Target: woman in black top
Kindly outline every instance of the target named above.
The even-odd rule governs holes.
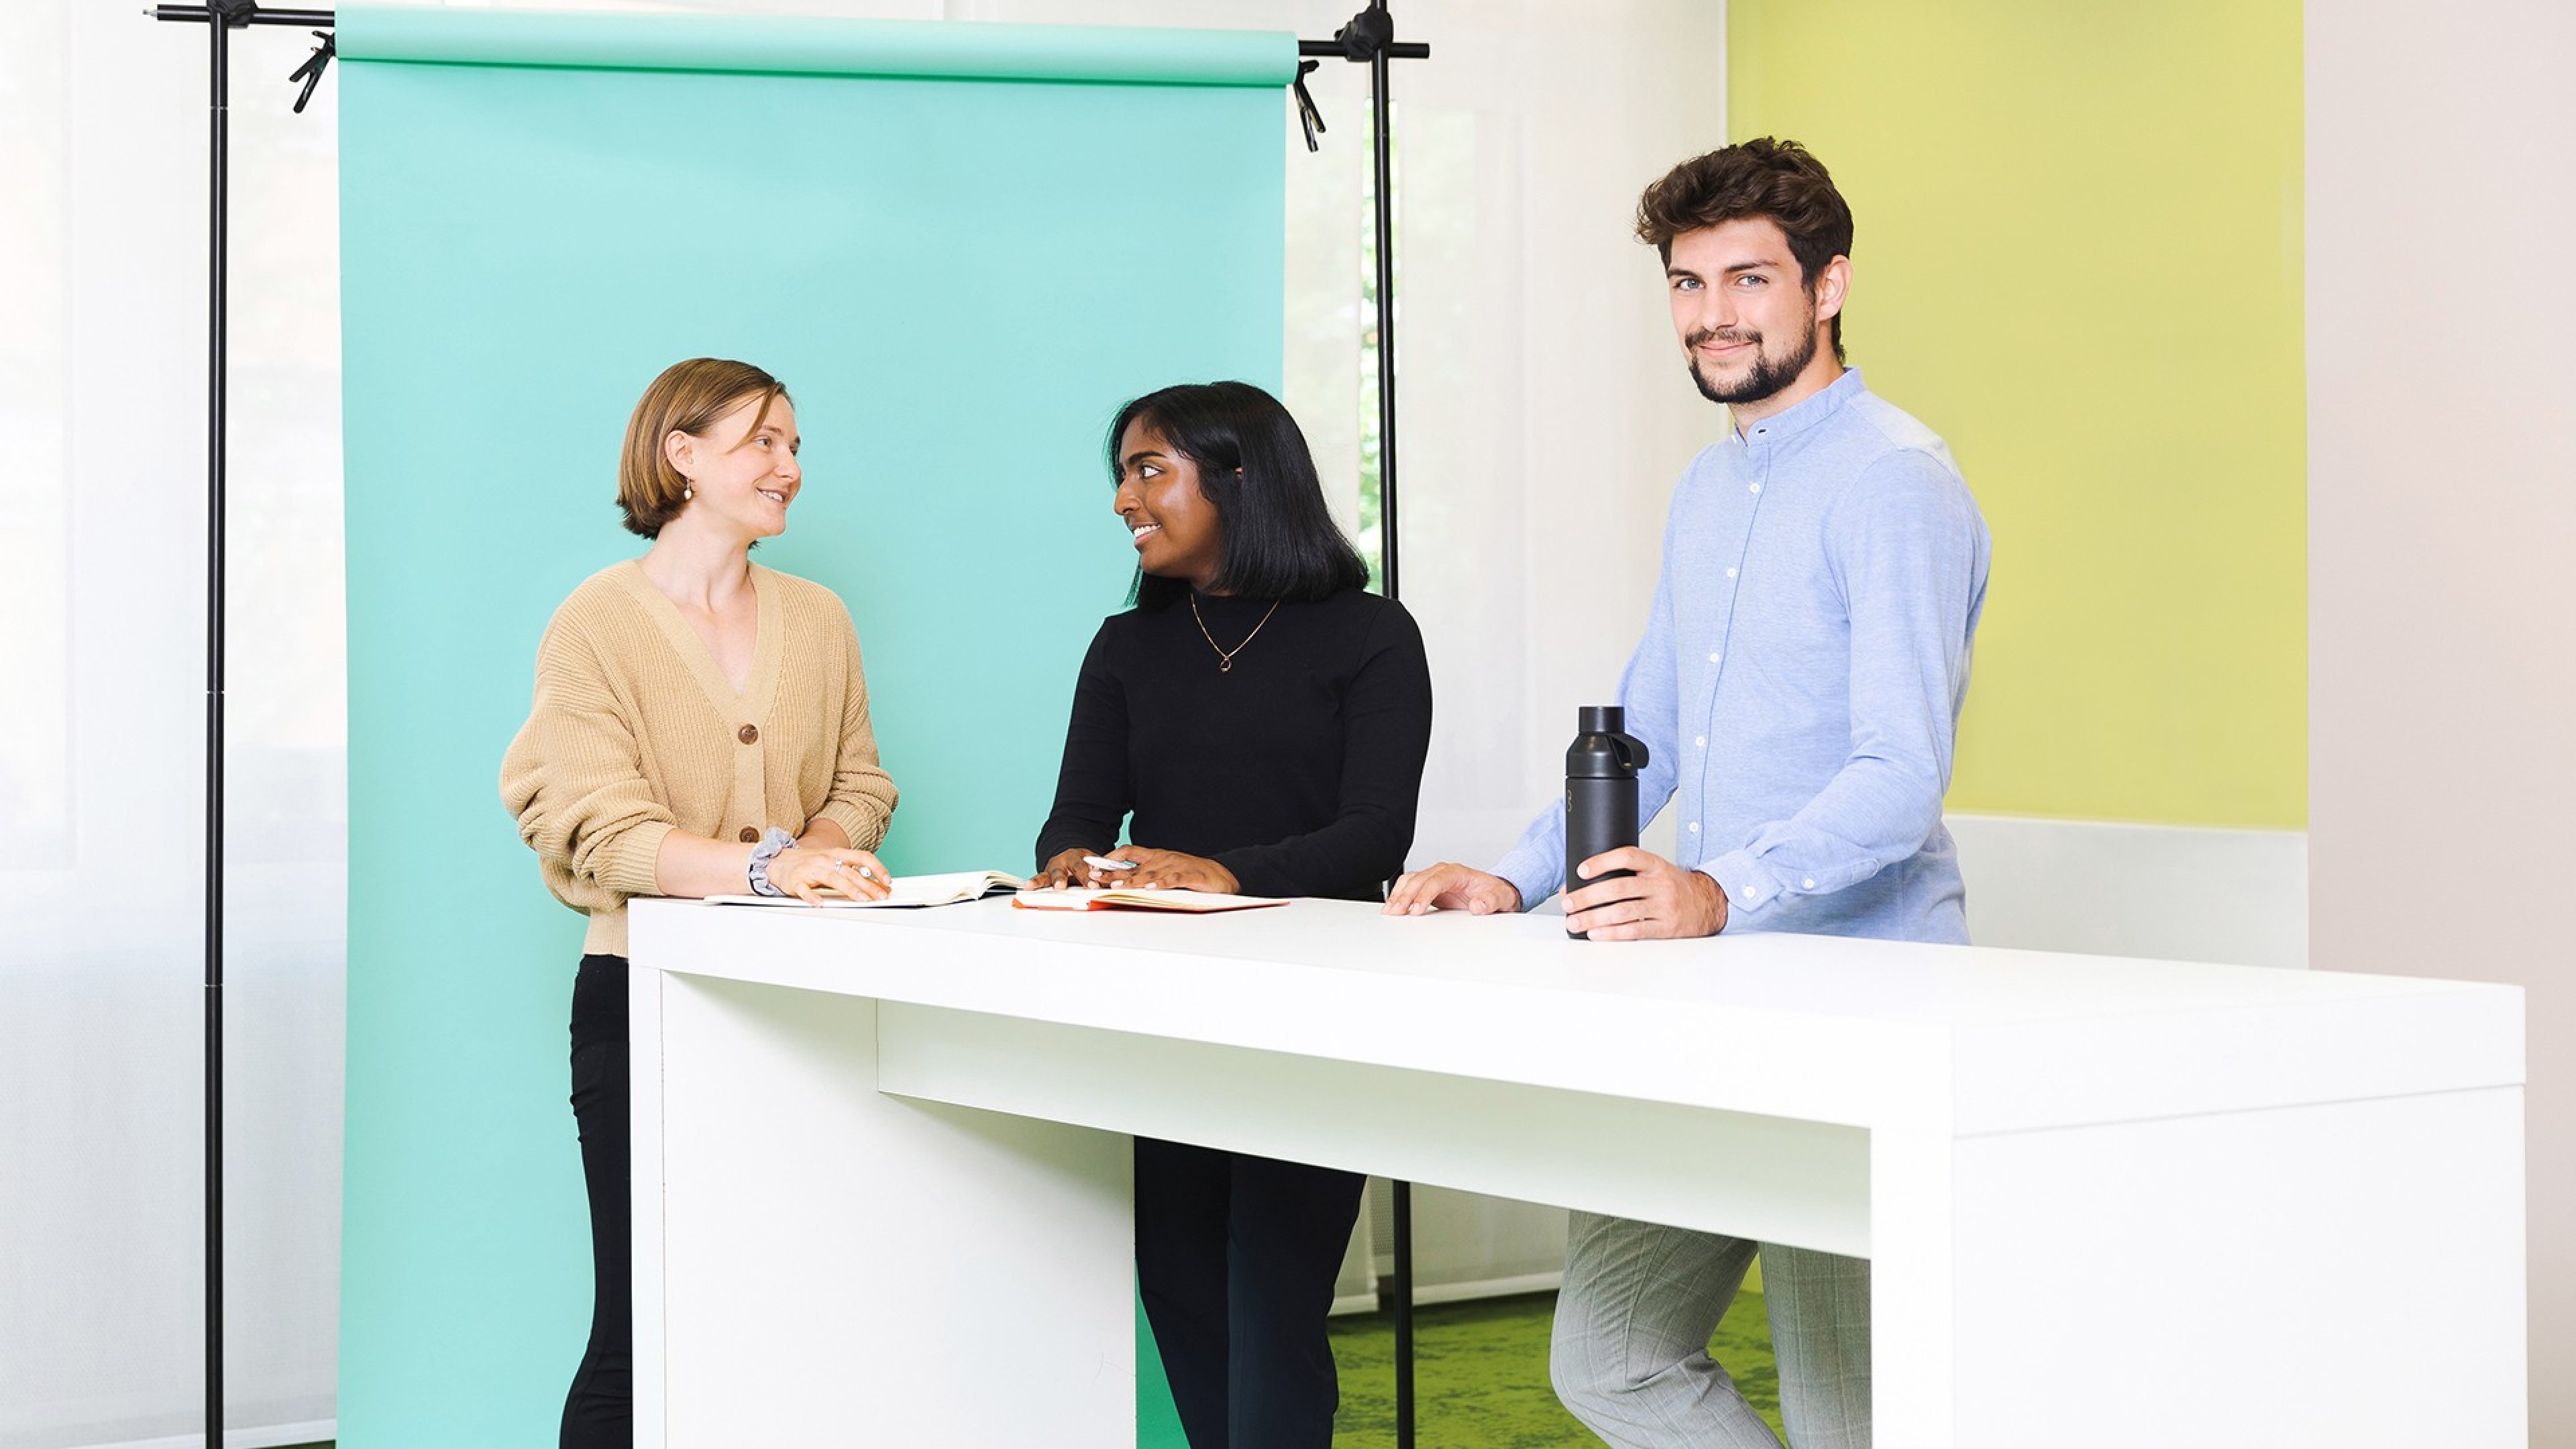
[[[1104,620],[1080,669],[1055,805],[1037,841],[1038,886],[1127,884],[1374,901],[1404,865],[1430,733],[1431,691],[1420,631],[1400,604],[1365,592],[1366,567],[1330,519],[1307,444],[1283,406],[1258,387],[1227,382],[1166,388],[1126,405],[1108,433],[1116,512],[1130,529],[1141,568],[1133,609]],[[1338,1390],[1324,1323],[1365,1180],[1359,1174],[1141,1138],[1135,1143],[1136,1251],[1141,1295],[1193,1449],[1329,1446]],[[1137,867],[1107,880],[1083,859],[1109,852],[1130,816],[1129,844],[1116,853]]]

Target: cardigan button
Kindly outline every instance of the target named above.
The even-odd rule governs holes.
[[[756,726],[749,724],[744,724],[738,732],[738,739],[745,745],[756,743],[759,737],[759,732]]]
[[[746,826],[739,831],[738,839],[744,843],[757,843],[761,838],[761,833],[756,827]]]

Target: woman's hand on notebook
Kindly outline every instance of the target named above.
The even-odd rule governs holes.
[[[833,891],[856,900],[882,899],[890,893],[890,873],[870,852],[852,849],[790,849],[781,852],[769,865],[767,873],[771,884],[810,905],[820,905],[823,891]]]
[[[1092,879],[1094,873],[1086,863],[1093,853],[1085,848],[1075,847],[1056,853],[1027,883],[1028,889],[1063,889],[1069,887],[1084,887],[1099,883]]]
[[[1210,859],[1182,853],[1130,845],[1117,852],[1117,858],[1135,862],[1137,868],[1116,880],[1099,883],[1120,887],[1178,889],[1225,894],[1239,893],[1241,887],[1236,877],[1222,865]]]

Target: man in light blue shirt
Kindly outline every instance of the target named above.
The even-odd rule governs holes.
[[[1990,559],[1986,525],[1939,437],[1875,395],[1844,364],[1839,321],[1850,281],[1851,214],[1821,164],[1797,145],[1764,138],[1686,161],[1644,193],[1637,232],[1663,254],[1673,321],[1699,391],[1732,409],[1733,432],[1695,458],[1673,497],[1652,613],[1620,686],[1629,729],[1649,746],[1640,814],[1672,801],[1679,815],[1677,862],[1632,847],[1582,861],[1565,901],[1569,927],[1600,941],[1778,931],[1964,943],[1964,887],[1941,812]],[[1748,1241],[1575,1212],[1558,1310],[1551,1374],[1569,1409],[1611,1444],[1778,1449],[1778,1442],[1704,1348],[1756,1253]],[[1770,1244],[1761,1248],[1786,1426],[1794,1449],[1866,1449],[1870,1435],[1867,1263]],[[1524,910],[1566,886],[1563,803],[1542,812],[1491,873],[1447,862],[1402,878],[1387,912]]]

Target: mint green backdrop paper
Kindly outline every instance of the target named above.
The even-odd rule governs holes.
[[[904,796],[885,855],[896,869],[1024,868],[1051,791],[1075,666],[1096,620],[1123,600],[1133,553],[1109,511],[1099,435],[1116,403],[1164,382],[1238,376],[1276,388],[1281,365],[1286,34],[344,8],[339,13],[351,794],[348,1046],[340,1434],[352,1449],[548,1444],[588,1325],[588,1244],[565,1057],[569,991],[582,922],[548,897],[497,796],[498,759],[528,708],[534,645],[555,604],[593,570],[641,551],[612,506],[617,446],[634,400],[663,365],[696,354],[743,357],[781,375],[797,397],[807,481],[787,532],[756,557],[835,588],[859,624],[884,761]],[[1177,1443],[1159,1387],[1148,1381],[1144,1432]],[[996,1323],[992,1353],[1045,1352]]]

